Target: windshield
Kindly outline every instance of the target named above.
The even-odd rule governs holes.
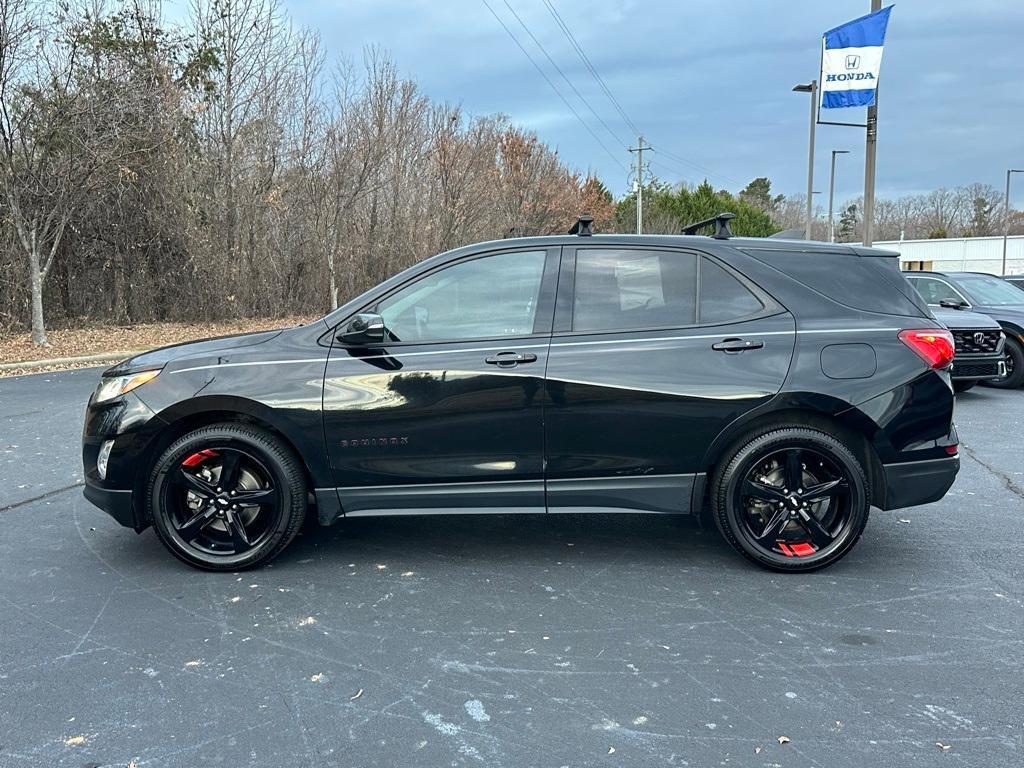
[[[980,274],[962,274],[955,277],[959,286],[968,294],[973,303],[981,305],[1024,305],[1024,296],[1020,289],[997,277]]]

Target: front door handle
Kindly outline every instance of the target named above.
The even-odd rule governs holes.
[[[763,341],[752,341],[734,337],[725,339],[712,345],[713,350],[729,353],[737,353],[750,350],[763,348],[764,344]]]
[[[537,361],[537,355],[532,353],[519,353],[507,351],[485,358],[485,363],[496,365],[500,367],[514,367],[521,363],[531,363]]]

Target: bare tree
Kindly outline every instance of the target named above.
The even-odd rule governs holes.
[[[99,111],[106,108],[101,95],[90,89],[89,70],[79,64],[79,47],[73,24],[61,27],[42,9],[23,0],[0,0],[0,181],[9,216],[27,260],[31,299],[31,330],[34,343],[47,345],[43,300],[43,290],[69,222],[77,207],[87,199],[90,186],[107,148],[101,137],[83,128],[97,119]],[[58,38],[71,27],[71,40]]]

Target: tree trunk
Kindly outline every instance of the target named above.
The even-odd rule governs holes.
[[[43,346],[49,346],[45,328],[43,305],[43,278],[37,241],[33,236],[29,253],[30,280],[31,292],[31,335],[33,343]]]

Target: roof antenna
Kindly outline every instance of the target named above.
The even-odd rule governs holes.
[[[568,234],[583,237],[588,237],[593,235],[592,227],[593,221],[593,217],[583,212],[579,217],[575,224],[569,229]]]
[[[695,235],[697,231],[706,227],[714,225],[715,229],[712,237],[715,239],[729,239],[732,235],[729,221],[735,217],[735,214],[730,212],[722,212],[711,218],[688,225],[682,229],[682,234],[687,235]]]

